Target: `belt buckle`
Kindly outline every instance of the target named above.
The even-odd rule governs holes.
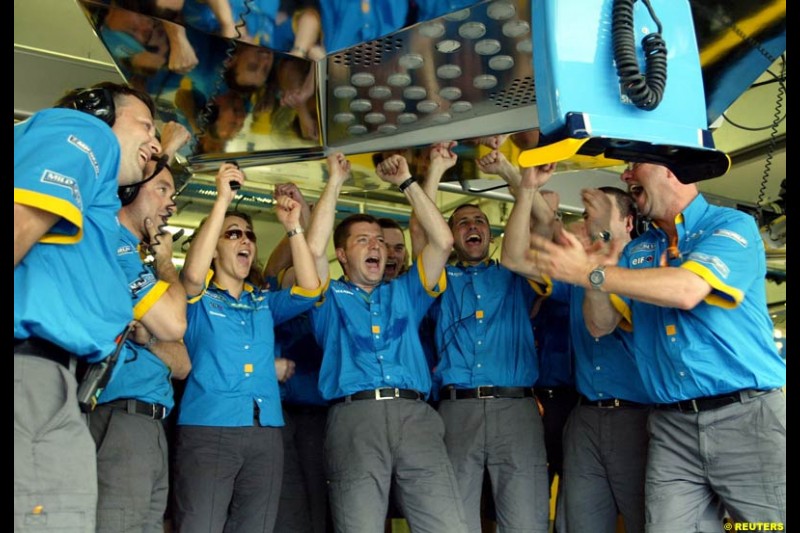
[[[613,407],[619,407],[620,405],[619,399],[618,398],[614,398],[613,401]]]
[[[151,404],[151,417],[156,420],[163,419],[165,414],[165,406],[157,404]]]
[[[477,389],[477,395],[478,399],[490,399],[495,397],[494,392],[494,387],[492,386],[478,386]],[[489,389],[491,392],[484,394],[481,389]]]
[[[381,396],[380,392],[386,389],[375,389],[375,400],[384,400],[395,399],[400,397],[400,392],[399,388],[393,388],[393,395],[387,396]]]

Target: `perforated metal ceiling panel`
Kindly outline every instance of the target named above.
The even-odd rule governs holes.
[[[356,142],[397,147],[396,137],[401,136],[415,140],[405,145],[431,142],[448,136],[430,135],[431,129],[441,125],[454,130],[449,137],[462,137],[465,130],[477,135],[532,128],[536,121],[531,44],[530,5],[528,1],[495,0],[480,3],[433,20],[417,24],[380,39],[367,42],[328,56],[325,66],[325,124],[327,145],[334,147],[345,147]],[[498,129],[498,113],[511,110],[517,111],[506,119],[505,128]]]

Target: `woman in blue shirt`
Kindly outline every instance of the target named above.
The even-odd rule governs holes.
[[[313,260],[299,223],[300,205],[289,197],[279,198],[277,205],[277,218],[287,230],[296,274],[295,286],[276,292],[262,290],[248,280],[257,254],[256,239],[249,216],[227,209],[237,193],[233,184],[242,184],[244,175],[235,164],[226,163],[221,166],[216,179],[217,197],[210,214],[199,227],[188,253],[181,276],[188,297],[186,343],[193,366],[181,404],[176,436],[175,481],[175,521],[179,531],[272,531],[276,517],[283,470],[282,418],[275,364],[273,327],[311,308],[318,298],[321,290]]]

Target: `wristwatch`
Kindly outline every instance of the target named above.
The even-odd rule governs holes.
[[[601,265],[596,267],[590,272],[588,276],[591,287],[596,290],[600,290],[601,286],[605,281],[605,265]]]

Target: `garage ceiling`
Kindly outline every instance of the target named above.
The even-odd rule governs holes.
[[[51,104],[67,90],[107,80],[124,81],[118,68],[77,3],[63,0],[14,0],[14,100],[15,118],[23,118]],[[779,91],[781,84],[775,82],[783,67],[779,58],[725,111],[725,117],[712,124],[715,147],[731,155],[733,167],[725,176],[698,183],[700,189],[718,204],[755,207],[760,201],[771,210],[770,204],[778,199],[781,184],[785,179],[785,119],[772,128],[775,117],[786,117],[786,94]],[[320,147],[309,141],[300,141],[293,147],[317,152],[309,160],[248,168],[249,188],[254,198],[262,194],[268,198],[274,183],[292,180],[312,199],[317,197],[325,183],[324,165],[320,164]],[[355,149],[348,151],[354,162],[354,179],[343,195],[343,204],[354,210],[378,210],[402,220],[408,212],[404,197],[393,192],[375,178],[370,153],[361,154]],[[576,170],[572,167],[562,166],[550,184],[560,192],[564,210],[579,209],[578,192],[582,187],[606,184],[618,185],[618,168],[602,170]],[[193,227],[208,210],[208,203],[198,194],[183,202],[180,212],[174,219],[176,225]],[[509,209],[503,205],[509,198],[502,189],[482,195],[495,217],[494,223],[501,224]],[[463,190],[458,183],[444,183],[438,201],[443,212],[463,201]],[[347,109],[323,110],[323,116],[328,117],[331,139],[342,138],[343,125],[332,120]],[[443,141],[457,129],[436,124],[429,116],[425,131],[429,134],[438,127]],[[191,179],[194,189],[201,190],[213,182],[213,176],[198,172]],[[459,155],[466,162],[482,153],[482,148],[464,144]],[[263,231],[273,233],[274,218],[263,212]],[[246,151],[249,143],[245,135],[231,141],[233,147]],[[332,93],[338,85],[331,83],[327,101],[337,102]],[[264,239],[263,254],[272,247],[268,239]],[[526,102],[524,87],[520,90],[523,107]],[[263,206],[254,201],[254,210],[264,211]],[[475,172],[471,177],[479,179],[490,178]],[[509,157],[518,154],[512,149],[508,150]],[[782,297],[779,293],[771,300],[778,301]],[[335,73],[335,64],[331,64],[330,71]],[[340,55],[339,60],[352,60]],[[785,273],[785,258],[781,266]]]

